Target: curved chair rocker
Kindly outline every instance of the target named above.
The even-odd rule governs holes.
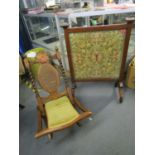
[[[58,90],[59,85],[60,87],[60,79],[58,71],[49,63],[44,63],[40,64],[36,63],[37,64],[32,64],[29,60],[29,67],[30,75],[37,101],[38,126],[38,128],[34,138],[38,138],[42,136],[47,135],[48,135],[50,139],[54,132],[70,127],[75,124],[79,125],[78,122],[90,116],[92,113],[82,105],[81,104],[73,95],[72,90],[68,85],[64,91],[64,92],[59,93]],[[36,87],[35,82],[37,81],[42,88],[47,92],[50,94],[46,97],[41,97]],[[47,127],[43,128],[43,121],[45,122],[46,126]],[[58,59],[59,63],[60,61],[60,66],[62,67],[61,59]],[[74,108],[78,108],[81,112],[79,112]],[[34,73],[34,69],[35,67],[35,71]],[[64,71],[63,74],[64,76]]]

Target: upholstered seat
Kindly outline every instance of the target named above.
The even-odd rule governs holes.
[[[67,96],[64,96],[60,98],[46,103],[45,105],[45,109],[47,117],[48,128],[53,128],[57,127],[62,126],[71,122],[80,116],[79,115],[78,113],[72,105],[70,101]]]

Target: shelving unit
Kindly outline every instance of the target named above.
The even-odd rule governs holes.
[[[97,16],[104,16],[102,17],[108,16],[109,18],[109,24],[113,24],[114,19],[113,16],[113,15],[120,14],[134,14],[135,10],[135,9],[133,6],[132,8],[124,9],[107,9],[99,10],[85,11],[81,10],[81,11],[69,14],[69,27],[72,27],[72,21],[78,18],[84,18],[85,20],[85,24],[86,22],[85,26],[90,26],[90,17]]]
[[[61,27],[60,27],[61,18],[67,19],[67,16],[62,17],[64,16],[59,17],[54,13],[43,13],[39,14],[27,14],[23,15],[23,16],[28,33],[33,46],[33,47],[37,47],[40,46],[45,48],[49,51],[54,51],[56,46],[57,47],[58,47],[62,53],[61,53],[62,55],[64,67],[67,68],[66,64],[65,55],[66,55],[64,51],[66,50],[64,48],[65,46],[63,34],[63,31]]]
[[[112,9],[108,8],[98,9],[87,11],[84,9],[79,8],[81,9],[72,10],[61,12],[54,13],[48,12],[49,13],[46,12],[38,14],[24,14],[23,16],[28,33],[32,43],[33,47],[38,47],[38,46],[46,48],[49,51],[54,51],[56,46],[60,49],[63,61],[63,64],[66,69],[68,69],[68,65],[66,48],[63,29],[61,27],[62,24],[67,23],[69,24],[69,27],[90,26],[91,26],[91,21],[90,19],[97,17],[102,17],[104,21],[105,17],[108,21],[107,24],[110,24],[122,22],[125,18],[125,16],[134,16],[135,11],[134,7],[130,7],[126,9]],[[95,24],[106,24],[103,22]],[[72,22],[75,21],[76,21],[76,19],[78,24]]]

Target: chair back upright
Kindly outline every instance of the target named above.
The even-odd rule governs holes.
[[[60,86],[60,79],[58,71],[50,64],[48,63],[43,63],[45,64],[41,64],[38,70],[37,77],[38,82],[42,88],[46,91],[51,95],[57,95],[59,86]]]

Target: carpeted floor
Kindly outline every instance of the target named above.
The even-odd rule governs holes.
[[[121,104],[118,103],[117,98],[117,92],[114,86],[114,82],[101,82],[97,83],[79,83],[77,88],[76,95],[85,106],[90,109],[93,113],[92,120],[86,120],[82,121],[82,127],[74,126],[61,132],[58,132],[54,134],[53,140],[49,141],[46,136],[37,140],[33,137],[36,130],[37,121],[35,103],[35,98],[32,92],[27,88],[23,85],[20,85],[20,103],[26,106],[26,108],[20,111],[19,115],[20,121],[20,134],[19,132],[20,140],[20,155],[134,155],[134,106],[135,108],[134,99],[134,90],[129,89],[125,87],[124,94],[124,102]]]
[[[135,149],[134,131],[135,127],[135,102],[134,100],[135,96],[135,91],[128,88],[124,88],[124,102],[121,104],[118,103],[117,98],[117,92],[114,86],[114,82],[99,82],[97,83],[79,83],[76,91],[76,95],[83,104],[93,112],[92,120],[84,120],[80,128],[76,125],[71,128],[65,130],[54,134],[53,140],[49,141],[47,136],[37,140],[34,138],[34,134],[37,128],[37,120],[35,98],[33,93],[28,88],[21,84],[20,87],[20,104],[26,105],[26,109],[20,110],[19,115],[20,123],[19,121],[20,130],[19,128],[20,144],[20,155],[134,155]],[[129,46],[127,64],[131,58],[134,54],[134,46],[135,42],[134,33],[133,29]]]

